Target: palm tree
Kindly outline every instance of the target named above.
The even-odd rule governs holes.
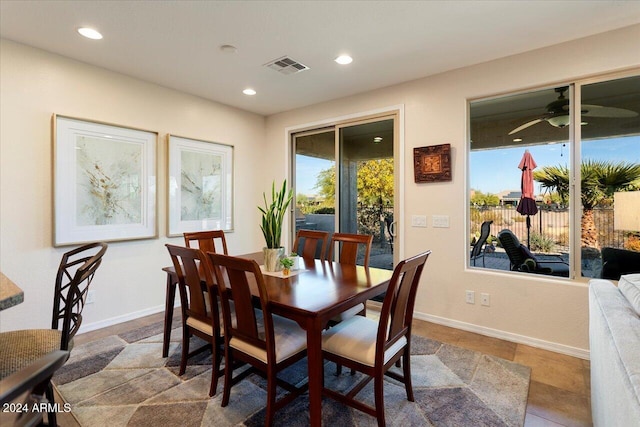
[[[594,208],[600,205],[612,203],[614,192],[623,191],[632,191],[640,189],[640,164],[622,162],[620,163],[587,160],[581,164],[581,198],[583,209],[581,221],[582,232],[581,239],[581,246],[599,248],[598,237],[594,219]],[[534,179],[541,184],[543,188],[557,192],[564,204],[568,204],[569,196],[569,170],[567,166],[548,166],[534,172]]]

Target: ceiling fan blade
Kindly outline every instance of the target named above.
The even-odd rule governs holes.
[[[514,129],[510,132],[507,134],[510,135],[514,134],[529,127],[539,123],[547,120],[547,118],[539,118],[534,120],[533,120],[526,123]]]
[[[583,116],[598,117],[621,118],[635,117],[638,116],[638,113],[634,111],[626,109],[612,107],[608,107],[596,105],[590,105],[584,104],[581,106],[582,114]]]

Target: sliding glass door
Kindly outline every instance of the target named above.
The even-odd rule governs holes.
[[[295,134],[293,138],[293,180],[296,197],[295,210],[295,230],[306,229],[348,233],[370,234],[374,236],[370,262],[370,266],[391,269],[394,265],[394,246],[397,247],[395,201],[396,187],[394,154],[395,136],[394,128],[395,116],[387,116],[336,125],[326,128]]]

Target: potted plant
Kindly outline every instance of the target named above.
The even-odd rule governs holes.
[[[292,189],[287,190],[287,182],[285,179],[280,190],[276,192],[275,181],[272,184],[271,202],[268,202],[265,193],[263,193],[264,203],[264,207],[258,206],[258,208],[262,214],[262,220],[260,226],[264,236],[266,245],[264,249],[264,263],[266,271],[278,271],[280,267],[280,260],[284,255],[284,249],[281,245],[282,225],[289,205],[293,196]]]
[[[292,266],[293,268],[294,262],[291,257],[285,257],[280,259],[280,263],[283,267],[282,272],[284,276],[289,276],[290,272]]]

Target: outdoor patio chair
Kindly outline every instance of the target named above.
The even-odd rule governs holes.
[[[604,247],[601,252],[603,263],[601,277],[604,279],[615,280],[619,280],[621,275],[636,273],[640,273],[640,252],[610,247]]]
[[[557,256],[557,260],[542,260],[536,257],[525,245],[521,244],[511,230],[504,229],[498,234],[498,238],[510,261],[510,270],[516,271],[564,277],[569,277],[569,264],[564,261],[561,257]]]
[[[492,220],[488,221],[484,221],[481,226],[481,233],[479,239],[473,244],[473,248],[471,252],[470,258],[474,266],[476,265],[476,261],[478,258],[482,258],[483,267],[485,267],[485,248],[487,239],[490,233],[490,227],[493,222]]]

